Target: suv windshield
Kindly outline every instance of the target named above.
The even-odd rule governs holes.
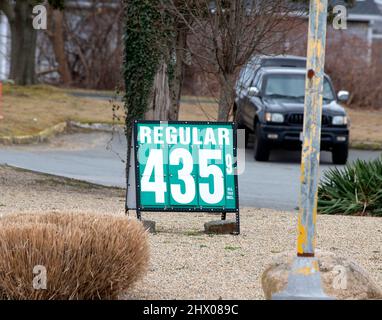
[[[284,99],[304,99],[305,95],[305,74],[271,74],[266,76],[264,88],[264,96],[268,97]],[[335,100],[333,92],[329,81],[325,76],[324,85],[324,100],[328,100],[330,101]]]

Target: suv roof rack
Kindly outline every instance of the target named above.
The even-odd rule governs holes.
[[[275,56],[255,56],[251,61],[254,65],[258,65],[260,68],[263,67],[274,67],[299,68],[306,68],[306,63],[307,61],[305,57],[294,56],[290,55],[277,55]]]
[[[306,68],[306,58],[287,56],[275,56],[277,57],[267,58],[263,59],[261,63],[262,67],[278,67],[299,68]]]

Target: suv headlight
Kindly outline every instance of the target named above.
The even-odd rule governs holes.
[[[284,122],[284,115],[279,113],[266,113],[265,115],[265,119],[267,122],[282,123]]]
[[[332,124],[335,125],[347,125],[348,121],[347,117],[345,116],[334,116],[332,120]]]

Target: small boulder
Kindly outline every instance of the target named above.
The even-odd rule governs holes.
[[[364,269],[351,260],[333,253],[316,250],[316,257],[318,261],[322,285],[323,290],[327,296],[340,300],[354,300],[377,299],[382,299],[382,291],[367,273]],[[295,252],[284,252],[274,257],[273,261],[266,269],[262,276],[262,286],[266,299],[272,299],[273,294],[282,292],[287,286],[288,278],[293,262],[296,257]]]
[[[156,222],[151,220],[142,220],[143,225],[145,230],[146,230],[150,233],[155,233],[156,231]]]
[[[205,232],[205,233],[210,234],[233,234],[235,233],[237,228],[236,225],[236,221],[234,220],[220,220],[216,221],[212,221],[204,224]]]

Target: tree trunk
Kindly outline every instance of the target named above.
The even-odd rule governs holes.
[[[169,114],[169,120],[177,121],[179,117],[180,102],[185,70],[184,60],[187,40],[187,31],[183,25],[177,25],[177,35],[175,47],[175,59],[176,59],[174,67],[173,79],[170,82],[170,90],[171,104]]]
[[[168,76],[167,65],[165,62],[161,62],[159,66],[158,70],[155,76],[152,94],[152,98],[147,111],[146,110],[145,119],[148,120],[162,120],[166,121],[169,120],[169,113],[171,105],[171,100],[169,86],[169,80]]]
[[[36,53],[36,46],[37,34],[32,25],[33,16],[32,15],[32,6],[25,1],[16,1],[14,9],[14,15],[13,19],[9,20],[11,31],[11,55],[10,78],[14,80],[17,85],[30,85],[36,83],[35,65]]]
[[[220,93],[218,111],[218,121],[228,121],[232,115],[231,112],[233,108],[235,97],[234,83],[235,77],[232,73],[231,75],[220,76]]]
[[[61,81],[64,85],[70,85],[72,79],[67,57],[65,53],[64,25],[64,18],[62,10],[55,10],[50,7],[49,13],[51,24],[48,33],[49,38],[52,44],[56,60],[58,64],[58,71],[60,75]]]

